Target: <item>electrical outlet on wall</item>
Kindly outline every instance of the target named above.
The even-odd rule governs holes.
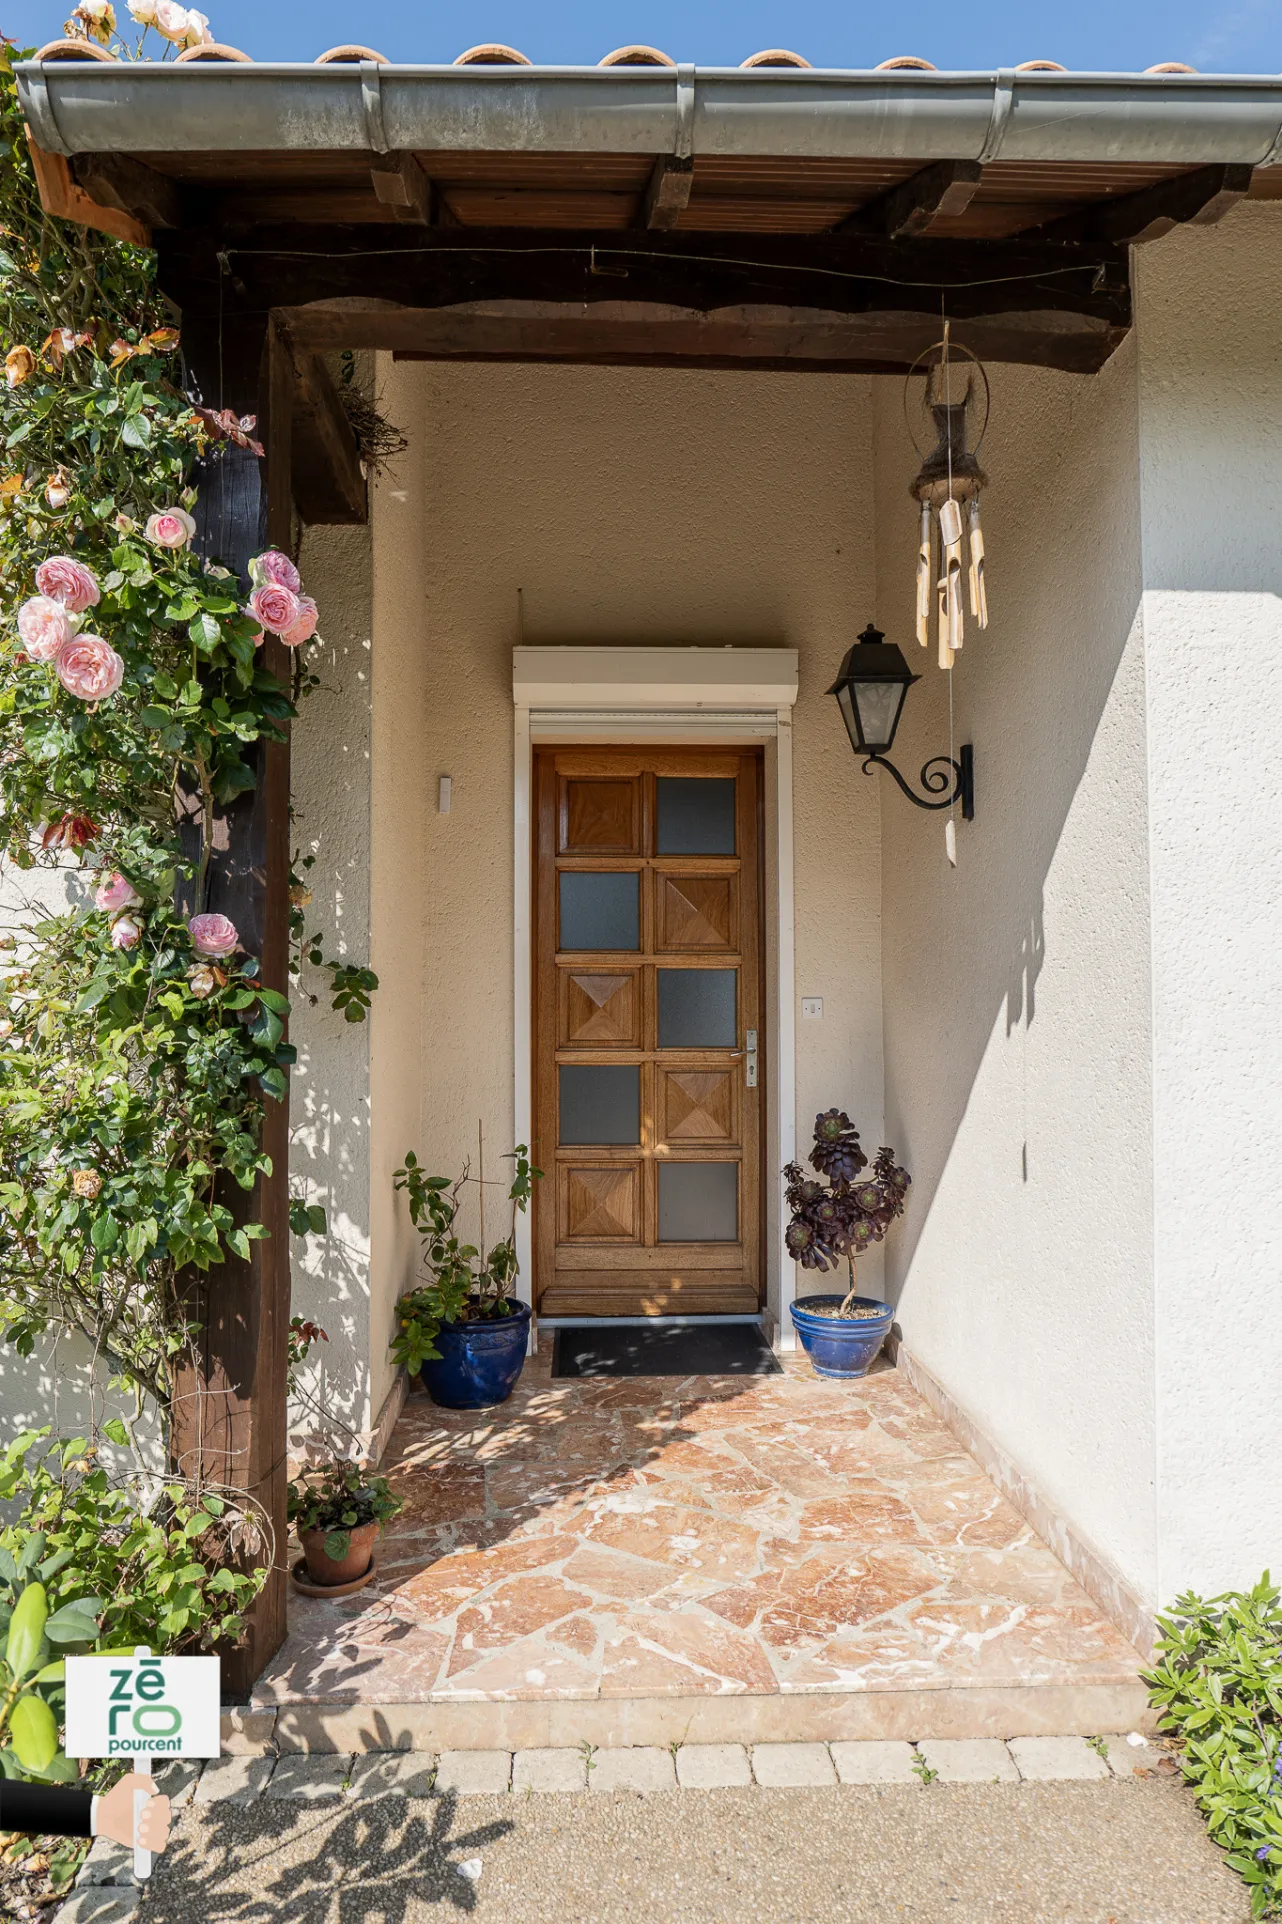
[[[801,1007],[803,1019],[822,1019],[823,1013],[823,997],[803,997],[801,1001]]]

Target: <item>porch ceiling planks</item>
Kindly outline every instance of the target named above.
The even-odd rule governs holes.
[[[1102,366],[1131,325],[1127,252],[1108,245],[910,242],[859,236],[716,238],[649,230],[603,244],[599,233],[420,228],[256,228],[242,242],[171,230],[157,232],[161,285],[188,315],[287,308],[290,338],[301,352],[368,346],[433,357],[892,371],[907,366],[938,332],[941,297],[980,354],[1081,372]]]
[[[659,200],[679,231],[811,235],[897,217],[900,208],[888,197],[911,182],[909,201],[951,172],[953,186],[929,222],[933,237],[994,239],[1035,232],[1055,221],[1202,171],[1170,163],[991,162],[973,179],[976,161],[907,161],[877,157],[725,156],[697,154],[674,168],[671,156],[639,154],[469,152],[442,150],[396,156],[396,165],[412,162],[441,203],[437,217],[467,226],[622,231],[650,224],[646,196],[668,183]],[[104,183],[104,201],[152,224],[230,231],[238,226],[298,221],[312,226],[393,223],[405,216],[374,179],[387,165],[368,153],[289,150],[80,155],[70,162],[78,178]],[[1248,190],[1255,199],[1282,195],[1282,167],[1258,171]]]

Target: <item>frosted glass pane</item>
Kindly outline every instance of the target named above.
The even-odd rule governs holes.
[[[729,1163],[661,1163],[658,1170],[659,1242],[735,1242],[738,1236],[738,1164]]]
[[[639,1140],[639,1070],[638,1066],[578,1065],[559,1068],[560,1108],[560,1145],[638,1144]]]
[[[639,876],[635,873],[592,873],[562,872],[559,878],[560,900],[559,948],[570,951],[605,950],[634,951],[639,948]]]
[[[657,973],[658,997],[658,1047],[735,1047],[736,1037],[736,970],[660,969]]]
[[[735,851],[735,779],[721,779],[661,777],[657,779],[657,854],[682,854],[734,855]]]

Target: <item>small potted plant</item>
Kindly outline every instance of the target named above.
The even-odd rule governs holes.
[[[307,1467],[288,1487],[288,1517],[295,1526],[303,1552],[304,1568],[295,1572],[295,1582],[307,1595],[350,1595],[371,1581],[376,1571],[375,1541],[384,1523],[401,1509],[402,1501],[391,1490],[386,1479],[373,1474],[361,1464],[334,1454],[321,1464]]]
[[[820,1180],[811,1177],[795,1162],[785,1167],[786,1199],[792,1214],[786,1233],[787,1249],[803,1268],[825,1271],[846,1260],[850,1285],[847,1293],[813,1294],[794,1301],[789,1308],[798,1337],[819,1375],[850,1378],[865,1376],[892,1325],[892,1306],[856,1293],[855,1258],[884,1236],[892,1220],[902,1213],[910,1178],[888,1147],[880,1148],[870,1177],[862,1176],[869,1162],[848,1116],[834,1108],[817,1116],[810,1162]]]
[[[527,1350],[531,1308],[513,1293],[518,1271],[515,1241],[516,1217],[526,1209],[539,1171],[533,1167],[525,1144],[513,1150],[514,1176],[507,1199],[512,1209],[507,1237],[486,1250],[484,1144],[482,1136],[476,1178],[467,1165],[459,1179],[426,1175],[412,1151],[395,1175],[395,1187],[407,1194],[412,1222],[422,1238],[428,1280],[398,1299],[392,1355],[412,1375],[418,1373],[435,1403],[455,1410],[491,1407],[508,1400],[518,1379]],[[480,1245],[465,1244],[454,1231],[464,1192],[473,1181],[479,1193]]]
[[[321,1327],[294,1315],[288,1331],[288,1390],[328,1426],[335,1425],[344,1432],[345,1444],[337,1445],[326,1434],[318,1457],[288,1483],[287,1514],[298,1535],[304,1558],[293,1571],[295,1585],[307,1595],[337,1597],[353,1594],[369,1584],[376,1572],[375,1541],[384,1523],[401,1510],[403,1500],[393,1493],[386,1479],[376,1475],[359,1460],[360,1446],[356,1435],[298,1384],[298,1369],[315,1343],[329,1340]]]

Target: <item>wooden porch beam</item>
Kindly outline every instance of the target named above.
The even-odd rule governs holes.
[[[1213,225],[1250,192],[1253,169],[1248,165],[1212,165],[1166,179],[1138,192],[1113,199],[1048,224],[1026,235],[1029,240],[1085,244],[1138,245],[1159,238],[1181,224]]]
[[[809,309],[741,305],[707,311],[649,303],[520,302],[466,303],[444,308],[410,308],[391,303],[344,300],[284,311],[282,317],[297,347],[320,351],[341,345],[389,350],[402,358],[718,367],[801,372],[904,371],[938,335],[938,311],[876,310],[861,315]],[[980,357],[1087,372],[1099,368],[1120,343],[1127,329],[1090,316],[1013,308],[967,321],[965,341]]]
[[[892,189],[855,211],[838,223],[833,232],[865,232],[893,240],[913,239],[927,232],[936,219],[958,215],[966,209],[982,179],[983,167],[979,161],[945,160],[929,164]]]
[[[414,156],[406,152],[379,157],[371,168],[371,181],[376,198],[391,210],[398,221],[428,225],[432,221],[434,194],[433,185]]]
[[[318,353],[297,347],[285,325],[281,331],[288,342],[293,371],[293,416],[290,460],[294,503],[302,520],[310,525],[360,525],[368,520],[368,491],[357,442],[340,399],[338,387]]]
[[[235,1649],[220,1651],[224,1701],[241,1704],[285,1637],[286,1559],[287,1332],[290,1313],[290,1261],[288,1215],[288,1101],[265,1100],[262,1145],[273,1166],[248,1194],[228,1178],[217,1190],[237,1222],[262,1221],[270,1234],[252,1243],[247,1261],[231,1255],[214,1271],[185,1274],[183,1290],[200,1333],[198,1351],[175,1387],[173,1451],[176,1469],[260,1503],[275,1536],[275,1554],[267,1584],[247,1614],[245,1636]],[[206,466],[195,504],[198,550],[232,567],[246,593],[248,560],[268,544],[291,550],[290,444],[294,370],[287,348],[262,311],[246,313],[238,308],[233,291],[222,326],[211,327],[200,313],[182,317],[186,366],[209,404],[258,414],[267,448],[267,467],[249,451],[226,447]],[[289,743],[259,743],[252,750],[256,787],[216,810],[204,898],[197,906],[229,916],[248,955],[258,956],[264,985],[288,994]],[[289,682],[289,653],[271,637],[257,659],[282,681]],[[189,856],[198,846],[201,798],[189,797],[182,841]],[[178,906],[184,917],[193,909],[189,885]]]
[[[589,309],[603,303],[655,303],[706,312],[729,306],[773,306],[841,313],[938,312],[942,295],[956,320],[1003,312],[1070,313],[1126,328],[1131,319],[1127,255],[1122,247],[1067,242],[902,240],[850,233],[809,236],[721,236],[681,231],[605,235],[595,232],[430,227],[417,229],[412,241],[395,225],[301,226],[247,228],[243,235],[162,231],[157,234],[161,286],[187,312],[215,316],[232,296],[245,310],[292,309],[320,301],[351,300],[426,309],[493,300],[572,302]]]
[[[642,198],[638,224],[646,230],[673,230],[690,200],[694,176],[692,156],[661,155],[655,163]]]
[[[148,228],[178,228],[184,225],[184,201],[182,191],[174,180],[142,162],[124,155],[91,153],[73,157],[70,166],[75,181],[98,205],[114,209],[131,216]]]

